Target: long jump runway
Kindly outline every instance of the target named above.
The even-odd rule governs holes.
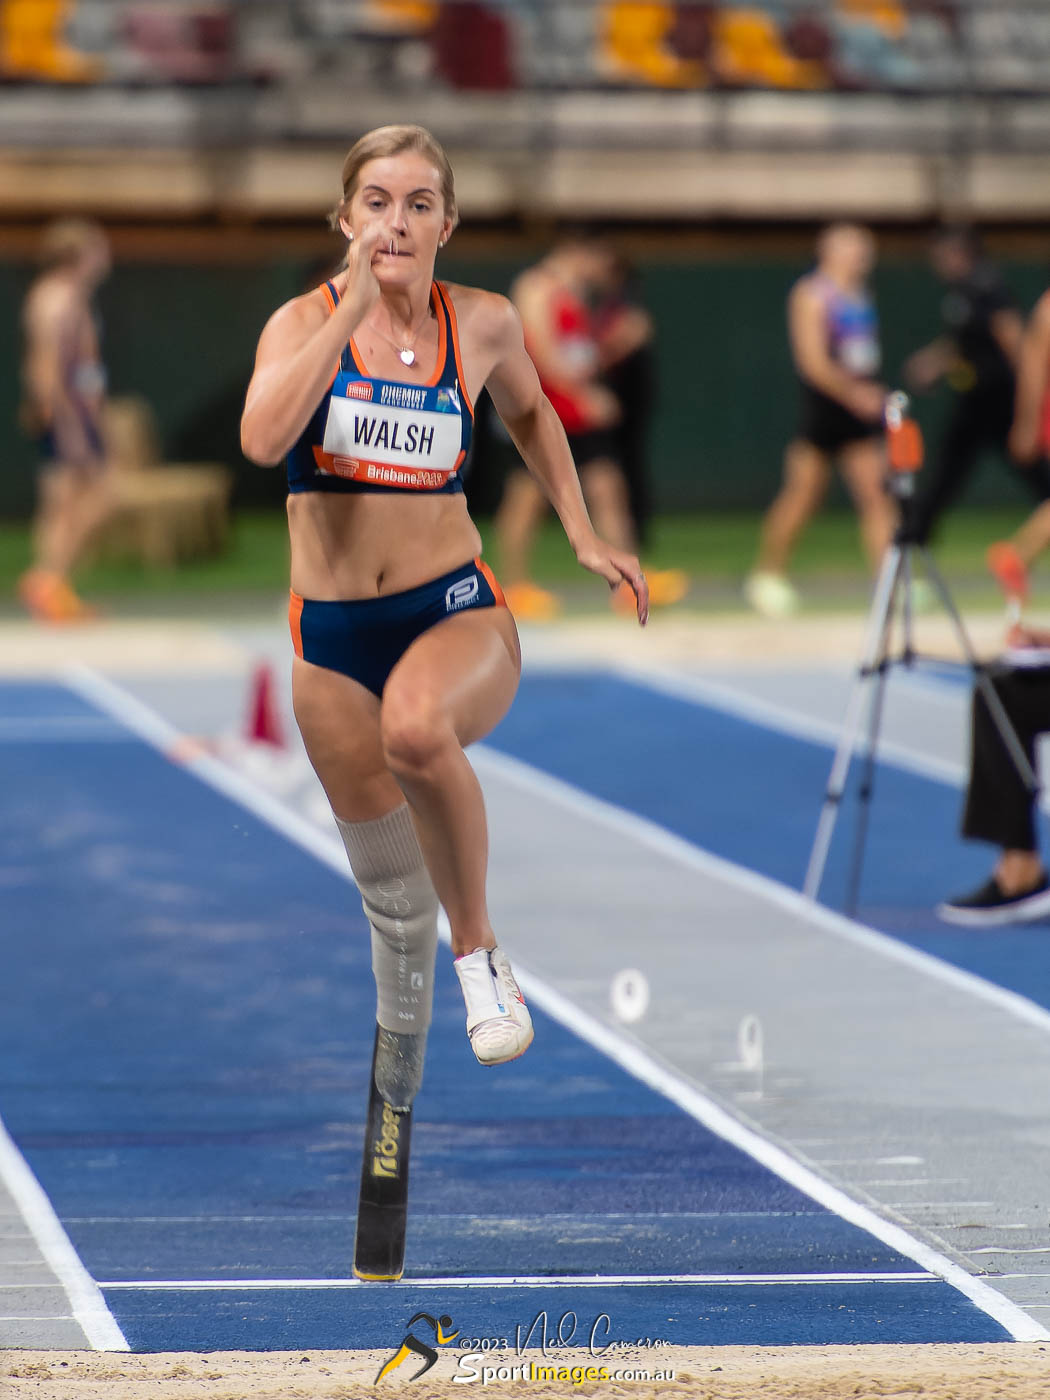
[[[66,1346],[73,1327],[91,1344],[144,1351],[394,1346],[414,1312],[446,1313],[470,1336],[514,1339],[543,1311],[552,1326],[571,1313],[582,1327],[605,1315],[612,1340],[645,1337],[686,1344],[986,1341],[1033,1335],[1023,1314],[947,1257],[849,1199],[729,1116],[630,1037],[535,978],[528,982],[538,1035],[524,1060],[489,1073],[472,1061],[447,950],[442,951],[424,1089],[416,1103],[406,1278],[400,1285],[361,1285],[348,1278],[374,1009],[366,927],[337,845],[205,760],[181,764],[161,751],[172,736],[90,688],[11,682],[0,687],[0,736],[7,782],[0,810],[4,1001],[0,1033],[0,1111],[11,1139],[0,1156],[8,1203],[0,1205],[0,1343]],[[530,681],[495,742],[508,761],[545,766],[561,779],[731,855],[754,835],[743,812],[758,777],[741,776],[740,808],[707,815],[711,830],[686,829],[684,812],[731,758],[727,732],[683,762],[684,729],[650,693],[611,678],[559,676]],[[780,787],[761,809],[786,873],[798,836],[776,827]],[[558,872],[521,868],[536,919],[558,917],[542,896]],[[755,774],[771,772],[771,756],[748,746]]]

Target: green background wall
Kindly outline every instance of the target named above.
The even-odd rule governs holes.
[[[778,479],[781,451],[794,426],[795,388],[787,356],[783,303],[792,281],[806,269],[805,260],[739,256],[706,261],[643,261],[640,270],[644,296],[659,329],[660,404],[650,457],[659,509],[758,508],[767,501]],[[270,311],[310,283],[310,267],[290,261],[269,267],[120,265],[99,295],[113,393],[142,393],[154,404],[168,458],[225,460],[237,469],[237,499],[243,504],[279,503],[283,498],[279,474],[253,468],[239,458],[236,424],[258,334]],[[18,386],[18,314],[29,273],[22,267],[0,264],[0,515],[24,515],[32,501],[34,454],[15,427]],[[882,318],[887,377],[893,383],[906,354],[937,331],[938,290],[923,261],[917,259],[882,262],[875,283]],[[441,275],[505,291],[521,261],[447,258]],[[1026,310],[1046,286],[1047,275],[1041,263],[1003,262],[1008,281]],[[982,501],[1019,498],[1018,487],[988,463],[969,496]],[[933,438],[948,401],[942,392],[918,403],[920,418]]]

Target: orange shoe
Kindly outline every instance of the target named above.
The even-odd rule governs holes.
[[[650,607],[670,606],[680,601],[688,591],[689,583],[688,575],[681,569],[645,571],[645,575],[649,588]],[[613,591],[612,604],[614,610],[625,615],[631,615],[637,611],[637,600],[631,585],[625,581]]]
[[[988,549],[986,555],[987,565],[1008,600],[1016,600],[1024,604],[1029,598],[1029,578],[1027,568],[1014,546],[1007,541],[993,543]]]
[[[99,614],[97,609],[83,600],[73,589],[66,579],[62,579],[58,592],[58,604],[61,616],[55,620],[67,623],[78,623],[96,620]]]
[[[668,606],[678,603],[684,598],[689,588],[689,578],[685,571],[678,569],[647,571],[646,576],[649,587],[650,605],[655,607]]]
[[[81,600],[63,576],[51,571],[33,568],[27,571],[19,578],[17,585],[18,596],[32,617],[38,621],[53,624],[65,624],[92,620],[97,615],[95,610]]]
[[[532,622],[548,622],[559,616],[562,610],[561,602],[555,595],[528,580],[505,587],[504,592],[507,604],[512,614],[517,620]]]

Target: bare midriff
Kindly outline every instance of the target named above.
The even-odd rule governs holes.
[[[481,553],[481,538],[468,513],[464,494],[361,493],[347,494],[304,492],[289,495],[287,503],[291,550],[291,589],[302,597],[325,601],[373,598],[410,589],[453,570]]]

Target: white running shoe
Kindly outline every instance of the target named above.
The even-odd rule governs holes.
[[[482,1065],[495,1065],[515,1059],[524,1053],[533,1039],[532,1021],[505,954],[498,948],[476,950],[455,960],[454,966],[460,982],[467,1010],[466,1029],[476,1057]]]
[[[759,613],[767,618],[780,619],[794,615],[799,610],[800,597],[796,589],[783,575],[764,571],[756,571],[748,576],[744,585],[744,595],[749,604]]]

